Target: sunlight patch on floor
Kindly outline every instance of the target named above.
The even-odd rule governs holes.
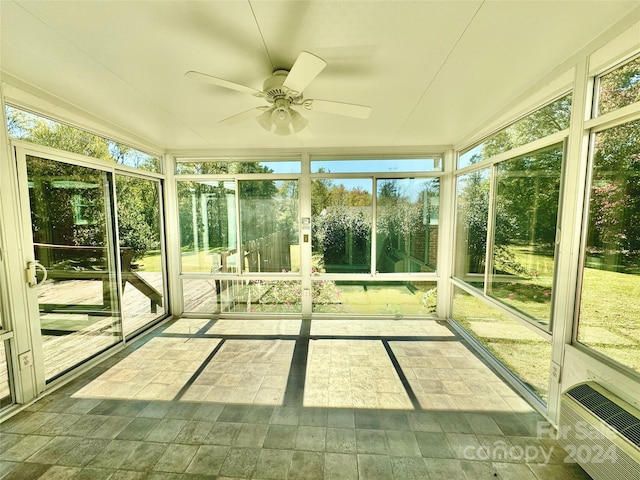
[[[311,340],[309,345],[304,396],[304,407],[325,407],[387,409],[413,409],[412,403],[403,386],[381,341],[373,340]]]
[[[144,343],[140,347],[129,353],[99,376],[75,393],[73,397],[149,400],[173,400],[179,393],[218,344],[220,339],[156,337]]]

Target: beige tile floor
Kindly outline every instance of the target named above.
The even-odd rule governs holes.
[[[169,322],[63,388],[56,391],[0,425],[0,479],[275,479],[504,479],[533,480],[590,478],[576,465],[565,461],[566,453],[551,439],[537,434],[543,418],[486,366],[446,325],[433,321],[260,321],[184,319]]]

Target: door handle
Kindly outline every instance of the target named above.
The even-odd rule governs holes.
[[[40,283],[44,283],[47,278],[47,271],[45,267],[41,263],[36,260],[28,262],[26,271],[27,281],[30,288],[36,287]],[[38,282],[37,278],[36,273],[39,268],[43,273],[43,278],[41,282]]]

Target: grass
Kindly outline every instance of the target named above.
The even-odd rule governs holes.
[[[434,315],[436,298],[435,293],[435,283],[409,287],[402,282],[397,282],[392,285],[387,284],[383,285],[350,283],[345,285],[337,285],[332,281],[324,281],[322,288],[313,288],[314,295],[321,295],[321,300],[313,303],[313,313],[340,313],[364,315]],[[236,296],[233,311],[246,311],[267,313],[293,313],[301,311],[300,281],[276,280],[251,285]],[[248,306],[246,296],[250,291],[253,302]]]
[[[146,255],[142,258],[131,263],[138,265],[137,270],[143,272],[158,272],[162,271],[162,259],[160,250],[152,250],[146,252]]]
[[[211,249],[207,251],[201,250],[194,252],[192,247],[183,247],[181,250],[182,271],[190,273],[212,273],[212,268],[214,265],[214,260],[213,255],[217,253],[221,253],[228,250],[222,249]],[[160,271],[161,265],[160,251],[150,251],[141,259],[136,262],[140,265],[139,271]],[[300,245],[291,245],[290,249],[291,271],[300,271]]]
[[[491,296],[512,307],[539,322],[548,325],[550,321],[551,313],[552,287],[554,272],[554,262],[553,255],[541,253],[531,246],[520,246],[510,245],[507,250],[513,255],[513,262],[519,265],[530,274],[529,276],[507,275],[499,276],[492,282]]]
[[[640,276],[585,267],[584,272],[578,335],[578,341],[609,357],[619,363],[636,371],[640,370]],[[460,294],[455,297],[453,317],[482,343],[492,353],[543,398],[546,394],[551,345],[526,328],[507,318],[489,306],[467,294]],[[533,318],[548,321],[551,307],[551,296],[543,294],[550,290],[553,273],[553,256],[536,253],[531,247],[510,247],[516,260],[528,269],[537,268],[538,276],[530,279],[494,284],[492,295]]]
[[[580,342],[593,348],[640,373],[640,303],[640,276],[636,275],[586,268],[583,280],[583,289],[578,336]]]
[[[337,284],[339,303],[323,304],[315,304],[312,309],[316,313],[346,313],[370,315],[435,315],[436,292],[430,293],[435,286],[435,282],[417,286],[413,283],[411,289],[401,281],[394,285],[384,284],[377,284],[371,283],[361,284]]]
[[[457,289],[454,299],[453,318],[468,331],[498,359],[543,399],[547,398],[551,352],[551,344],[527,328],[510,319],[474,297]]]

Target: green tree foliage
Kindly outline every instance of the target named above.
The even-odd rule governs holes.
[[[638,272],[638,262],[640,258],[640,120],[634,120],[597,133],[595,137],[591,198],[589,208],[589,225],[587,241],[590,254],[602,258],[604,267],[611,270]],[[600,78],[598,93],[598,115],[616,110],[640,100],[640,56]]]
[[[466,252],[465,271],[456,273],[462,274],[467,273],[484,273],[485,267],[490,183],[488,170],[484,169],[466,174],[458,180],[457,213],[458,253]]]
[[[75,165],[52,162],[36,157],[28,156],[27,161],[27,172],[32,185],[30,189],[31,219],[34,242],[55,245],[102,245],[106,242],[104,195],[104,188],[108,187],[105,176],[95,170]],[[58,208],[66,204],[69,208]]]
[[[225,175],[228,174],[263,173],[268,174],[273,173],[273,170],[266,166],[262,165],[258,162],[238,161],[206,161],[204,162],[179,162],[177,168],[177,173],[182,174],[209,175],[221,174]]]
[[[280,182],[269,180],[241,180],[239,184],[240,213],[242,242],[263,238],[275,232],[281,232],[285,231],[289,233],[289,239],[296,238],[298,219],[298,194],[296,181]]]
[[[602,76],[600,80],[598,95],[598,114],[601,115],[638,101],[640,101],[640,56],[620,67],[606,75]]]
[[[235,191],[227,187],[224,181],[209,181],[205,182],[191,181],[178,181],[178,204],[180,220],[180,235],[182,247],[191,249],[195,247],[196,243],[200,246],[205,245],[205,222],[208,234],[207,242],[211,248],[228,248],[230,240],[235,237],[235,232],[228,230],[235,229]],[[232,219],[228,218],[230,214],[234,215]],[[194,232],[198,237],[194,239]]]
[[[205,244],[212,248],[219,248],[226,250],[230,248],[229,241],[235,237],[235,232],[229,232],[230,225],[235,229],[235,218],[230,220],[229,215],[235,215],[235,180],[208,182],[190,181],[178,181],[178,205],[180,221],[180,232],[181,244],[183,248],[193,249],[197,243],[200,249]],[[220,175],[254,173],[259,174],[271,174],[273,170],[256,162],[187,162],[179,164],[179,174],[199,174]],[[240,200],[243,205],[242,211],[251,211],[248,202],[255,200],[262,202],[278,196],[278,189],[275,181],[239,181]],[[273,211],[267,211],[261,216],[259,225],[245,216],[242,224],[243,232],[251,239],[260,238],[261,234],[271,233],[269,223],[274,224]],[[199,237],[194,239],[194,233]],[[209,235],[205,240],[204,235]]]
[[[560,184],[560,176],[563,154],[563,147],[560,145],[502,162],[498,165],[498,174],[496,204],[496,244],[525,243],[532,245],[539,245],[546,248],[551,246],[555,240]]]
[[[160,230],[159,193],[156,182],[126,176],[116,175],[116,188],[118,204],[118,221],[119,235],[121,246],[131,248],[134,252],[134,260],[140,260],[148,250],[156,250],[160,248],[160,241],[159,234]]]
[[[366,272],[370,267],[370,251],[369,247],[371,239],[371,209],[367,207],[356,207],[343,204],[337,204],[323,210],[320,215],[314,218],[312,231],[314,238],[314,250],[323,252],[324,264],[329,265],[333,264],[358,266]]]
[[[478,152],[469,159],[472,164],[523,145],[565,129],[569,127],[572,101],[572,95],[569,94],[539,109],[517,121],[490,137],[479,146]]]
[[[120,164],[131,164],[131,158],[137,159],[139,166],[157,167],[158,160],[122,144],[108,140],[77,128],[55,122],[8,107],[7,116],[10,136],[65,151]],[[139,180],[123,175],[116,175],[116,190],[121,247],[133,248],[135,259],[139,259],[150,249],[158,249],[160,244],[159,193],[154,182]],[[69,205],[68,209],[61,208],[55,223],[59,231],[74,230],[73,238],[65,239],[63,244],[76,245],[103,245],[108,240],[104,237],[105,207],[101,198],[92,198],[103,189],[84,188],[71,195],[67,192],[68,198],[59,198],[63,189],[49,189],[43,190],[49,198],[45,200],[54,205]],[[37,171],[32,171],[30,176],[79,182],[89,182],[92,170],[88,168],[65,165],[58,162],[40,161],[37,165]],[[91,212],[92,218],[85,224],[75,224],[71,216],[75,208],[73,202],[86,204],[85,212]],[[103,178],[96,178],[94,182],[107,188]],[[34,223],[34,233],[39,229],[38,225]]]
[[[563,150],[560,144],[525,155],[506,160],[498,164],[495,198],[495,230],[493,242],[493,253],[494,269],[499,272],[522,276],[530,276],[531,272],[518,262],[511,248],[512,245],[525,245],[534,247],[539,255],[552,254],[555,241]],[[458,249],[466,252],[465,273],[484,273],[486,249],[490,183],[487,169],[463,176],[458,185],[458,235]],[[501,132],[498,137],[506,137],[507,133]],[[538,131],[545,131],[542,126]]]
[[[289,237],[292,243],[297,244],[298,226],[299,219],[298,208],[299,203],[298,182],[289,180],[277,182],[280,184],[276,197],[280,200],[276,204],[276,223],[280,231],[285,230],[289,232]]]
[[[601,132],[596,135],[589,218],[588,243],[591,253],[605,257],[607,268],[614,270],[624,270],[637,266],[640,255],[640,119]]]
[[[351,189],[346,188],[343,184],[336,184],[329,179],[313,179],[311,188],[312,198],[312,232],[314,252],[322,255],[324,265],[350,265],[362,271],[368,271],[370,267],[370,249],[372,220],[371,213],[371,194],[358,187]]]
[[[318,216],[325,207],[330,204],[331,200],[330,191],[332,187],[332,181],[328,179],[314,179],[311,183],[311,202],[312,218]]]
[[[87,132],[62,124],[57,124],[43,120],[36,120],[26,136],[22,138],[37,144],[44,145],[62,150],[108,161],[114,161],[109,152],[108,144],[101,138]]]

